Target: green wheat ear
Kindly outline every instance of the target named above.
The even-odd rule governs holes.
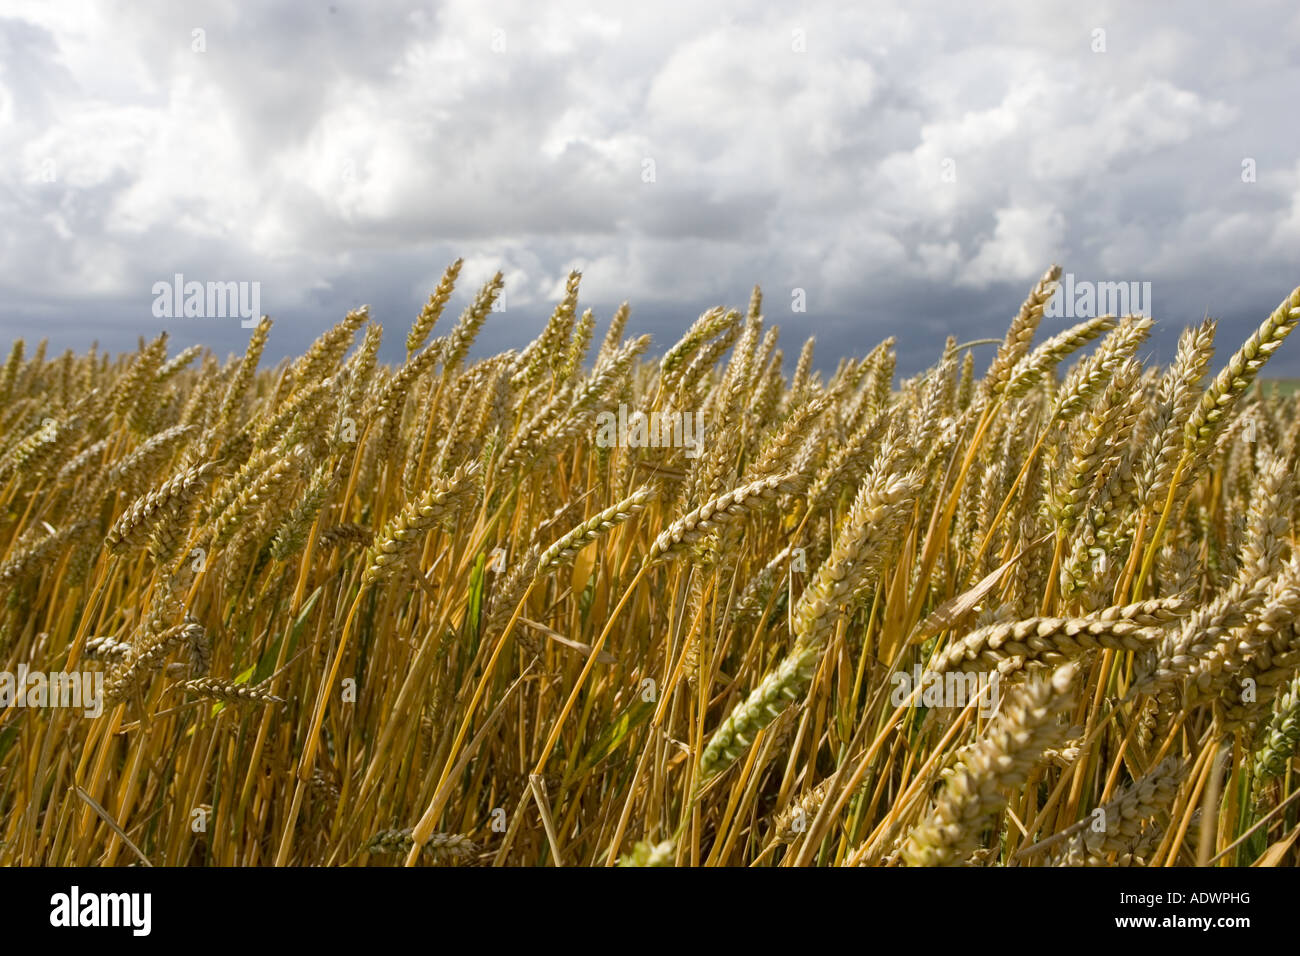
[[[801,697],[808,690],[823,648],[812,646],[797,646],[776,668],[767,675],[742,703],[738,704],[710,740],[700,759],[700,768],[703,776],[711,776],[727,768],[751,745],[756,735],[778,717],[789,703]]]

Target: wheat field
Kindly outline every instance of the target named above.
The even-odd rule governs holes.
[[[537,338],[524,349],[471,361],[470,350],[503,287],[498,273],[456,320],[439,322],[460,276],[454,262],[405,336],[406,361],[392,368],[376,360],[384,331],[364,307],[345,316],[299,357],[270,368],[262,359],[273,325],[264,317],[242,355],[223,360],[197,347],[170,354],[166,334],[118,357],[12,344],[0,388],[0,865],[874,866],[1295,865],[1300,806],[1295,757],[1300,731],[1300,552],[1294,551],[1300,398],[1261,386],[1259,371],[1300,320],[1298,287],[1238,350],[1215,359],[1215,322],[1188,327],[1168,367],[1146,362],[1152,319],[1130,314],[1040,330],[1060,269],[1037,281],[995,349],[950,339],[927,372],[898,381],[892,338],[823,374],[807,341],[790,377],[757,288],[745,309],[710,308],[654,360],[648,336],[628,337],[626,304],[602,332],[591,310],[579,313],[577,272]],[[72,704],[68,674],[102,691]]]

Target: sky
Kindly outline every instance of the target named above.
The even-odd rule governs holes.
[[[710,306],[743,308],[757,283],[789,364],[811,334],[823,369],[895,335],[903,376],[934,363],[950,333],[962,341],[1001,336],[1038,276],[1058,262],[1076,283],[1136,282],[1157,325],[1147,356],[1167,362],[1180,329],[1208,314],[1220,320],[1220,362],[1300,283],[1300,5],[1280,3],[751,3],[336,0],[332,3],[0,1],[0,340],[49,338],[51,354],[92,343],[114,353],[167,329],[175,349],[202,342],[222,356],[242,350],[250,333],[234,308],[167,317],[173,282],[236,283],[275,321],[267,358],[290,355],[363,302],[386,330],[384,358],[399,357],[408,326],[452,259],[466,260],[443,331],[495,270],[505,274],[505,310],[490,315],[475,352],[522,347],[544,324],[572,268],[583,272],[580,302],[605,324],[621,300],[631,302],[630,333],[650,332],[661,351]],[[1300,376],[1300,346],[1287,343],[1268,374]],[[1044,319],[1043,336],[1077,322],[1067,314]]]

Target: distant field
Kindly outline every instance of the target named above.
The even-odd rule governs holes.
[[[1280,395],[1287,396],[1294,394],[1300,387],[1300,379],[1292,378],[1278,378],[1276,379],[1261,379],[1260,384],[1266,394],[1270,394],[1272,389],[1276,387]]]

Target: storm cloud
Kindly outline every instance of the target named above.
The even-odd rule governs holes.
[[[166,327],[177,346],[203,341],[222,353],[241,349],[249,333],[234,319],[157,319],[151,310],[153,284],[173,278],[260,283],[262,309],[277,320],[268,357],[294,352],[356,305],[369,302],[396,356],[406,328],[452,258],[465,257],[458,306],[499,268],[506,276],[506,311],[492,314],[477,351],[521,346],[542,326],[570,268],[583,271],[582,302],[604,320],[624,298],[633,304],[631,332],[651,332],[662,349],[700,312],[717,303],[743,307],[756,283],[788,356],[814,334],[823,367],[895,334],[904,375],[932,363],[949,333],[962,340],[1001,335],[1034,280],[1054,261],[1083,281],[1150,282],[1157,329],[1151,351],[1168,359],[1179,328],[1208,314],[1220,318],[1221,361],[1300,280],[1300,157],[1293,119],[1300,82],[1300,10],[1292,4],[1034,4],[888,3],[842,4],[491,2],[44,3],[7,1],[0,9],[0,327],[5,339],[49,337],[52,347],[124,349]],[[1270,374],[1300,375],[1300,357],[1284,347]]]

